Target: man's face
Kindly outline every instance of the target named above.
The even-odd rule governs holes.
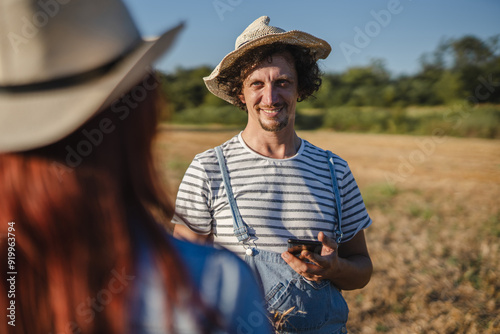
[[[248,112],[248,126],[260,126],[263,130],[268,131],[277,132],[287,127],[293,129],[294,124],[296,103],[298,97],[297,86],[297,74],[294,65],[290,61],[291,56],[280,54],[274,54],[270,60],[265,60],[257,66],[251,74],[244,80],[243,85],[242,93],[239,97],[244,104],[245,102]]]

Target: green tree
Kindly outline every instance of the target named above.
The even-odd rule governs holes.
[[[500,57],[498,53],[499,35],[491,37],[483,41],[477,37],[468,35],[457,39],[446,39],[441,41],[434,53],[421,55],[421,71],[414,77],[428,82],[437,93],[428,95],[427,102],[438,103],[447,103],[456,99],[471,96],[476,96],[478,85],[483,84],[487,77],[490,82],[488,86],[489,92],[481,95],[485,97],[478,102],[500,102],[500,90],[494,79],[500,79]]]
[[[191,69],[178,68],[173,74],[164,74],[164,89],[174,112],[179,112],[185,109],[197,107],[201,105],[205,100],[205,96],[209,93],[202,79],[203,77],[208,75],[211,73],[211,69],[207,66],[203,66]]]
[[[463,81],[462,81],[458,72],[448,70],[444,71],[440,78],[434,85],[433,89],[441,102],[447,104],[451,104],[464,97]]]
[[[390,74],[386,69],[383,61],[378,59],[371,61],[370,65],[363,67],[354,67],[349,69],[341,75],[340,80],[341,78],[340,84],[348,88],[350,93],[346,103],[353,106],[372,105],[376,106],[383,105],[384,101],[380,97],[384,89],[390,82]]]

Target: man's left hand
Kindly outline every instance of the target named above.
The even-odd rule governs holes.
[[[342,244],[340,252],[337,243],[322,232],[318,233],[318,240],[323,243],[321,255],[306,251],[302,251],[299,257],[297,257],[288,252],[281,253],[282,258],[289,264],[291,268],[304,277],[309,280],[316,281],[327,279],[340,289],[347,290],[352,290],[362,288],[369,282],[373,269],[372,263],[367,249],[363,230],[359,231],[355,236]]]
[[[332,280],[335,276],[335,272],[339,272],[338,244],[331,238],[327,236],[321,231],[318,235],[318,239],[323,245],[321,255],[305,250],[301,252],[300,256],[297,257],[288,252],[289,251],[282,253],[282,257],[295,271],[309,280],[316,281],[320,281],[324,279],[328,279]]]

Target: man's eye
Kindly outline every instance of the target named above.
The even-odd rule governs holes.
[[[277,85],[282,87],[287,85],[289,83],[288,80],[282,79],[283,80],[279,80],[277,81]]]
[[[249,85],[254,86],[261,86],[262,84],[262,82],[256,81],[254,82],[253,82]]]

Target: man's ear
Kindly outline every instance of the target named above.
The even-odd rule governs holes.
[[[241,95],[238,95],[238,97],[243,104],[246,104],[246,102],[245,98],[243,94],[239,94]]]

